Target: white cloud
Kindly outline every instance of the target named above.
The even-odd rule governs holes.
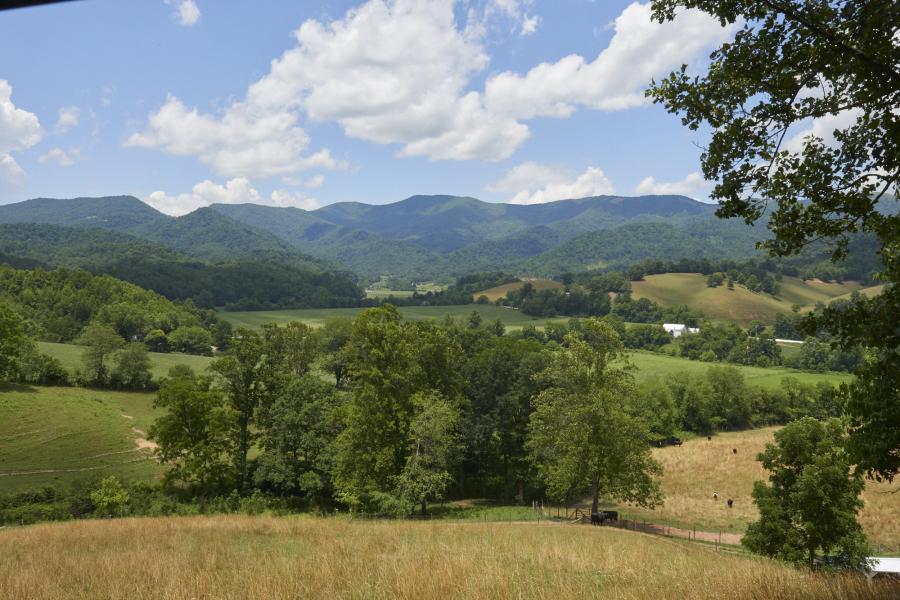
[[[833,132],[843,130],[855,124],[861,113],[858,109],[852,108],[836,114],[831,114],[812,120],[808,127],[789,138],[783,145],[783,149],[797,153],[801,152],[806,138],[812,136],[820,138],[826,146],[834,146],[836,142]]]
[[[175,9],[173,13],[173,17],[178,20],[180,25],[186,27],[190,27],[196,24],[199,20],[201,13],[195,1],[193,0],[164,0],[167,5],[175,5]]]
[[[15,106],[12,100],[12,86],[5,80],[0,79],[0,189],[15,189],[24,183],[26,176],[24,171],[13,158],[12,153],[30,148],[39,142],[43,133],[38,117],[34,114]]]
[[[59,166],[66,167],[73,165],[78,156],[78,150],[72,150],[68,153],[59,147],[54,147],[38,158],[38,162],[45,164],[51,162],[56,162]]]
[[[260,194],[247,178],[234,178],[221,185],[205,180],[193,186],[190,192],[172,196],[163,191],[152,192],[145,201],[158,210],[169,215],[180,216],[212,204],[236,204],[249,203],[274,206],[293,206],[308,209],[320,207],[319,201],[299,193],[292,193],[282,190],[277,190],[267,197]]]
[[[690,195],[707,187],[707,185],[702,175],[698,172],[692,172],[686,176],[683,180],[671,182],[658,182],[651,176],[644,178],[638,185],[636,189],[636,194],[663,195]]]
[[[314,189],[319,188],[323,186],[325,181],[325,176],[322,174],[318,174],[303,182],[303,186],[310,189]]]
[[[715,20],[698,11],[684,11],[674,24],[651,23],[649,5],[633,3],[617,18],[613,39],[592,64],[576,54],[537,66],[523,76],[509,71],[488,79],[483,91],[470,89],[472,78],[486,69],[490,60],[484,45],[488,21],[497,16],[513,19],[524,36],[534,31],[540,19],[529,12],[531,0],[486,0],[478,5],[451,0],[370,0],[332,21],[306,20],[295,33],[297,45],[272,62],[269,73],[248,87],[245,97],[218,114],[203,113],[173,97],[149,116],[147,129],[128,138],[127,145],[162,149],[173,154],[194,156],[227,177],[265,177],[293,173],[306,168],[339,166],[326,149],[307,157],[308,135],[299,125],[301,117],[338,123],[347,136],[380,144],[399,144],[399,156],[426,156],[433,160],[500,160],[511,156],[531,135],[525,120],[540,116],[565,117],[581,106],[601,110],[620,110],[644,103],[643,91],[650,79],[697,58],[701,51],[729,35]]]
[[[220,117],[200,113],[196,108],[188,108],[177,98],[170,96],[165,104],[149,117],[147,131],[129,136],[125,143],[129,146],[163,149],[174,155],[194,156],[220,174],[231,177],[267,177],[312,168],[335,168],[338,164],[326,149],[311,155],[304,154],[309,141],[307,134],[297,125],[298,117],[296,113],[286,110],[265,111],[247,102],[235,103]]]
[[[58,119],[54,129],[56,133],[60,134],[64,133],[77,126],[79,122],[79,115],[80,111],[77,107],[72,106],[68,107],[59,108],[58,115]]]
[[[543,63],[531,69],[524,76],[510,72],[504,72],[490,79],[486,85],[485,100],[488,110],[524,120],[538,116],[568,117],[579,106],[608,111],[628,109],[645,103],[644,91],[651,79],[694,60],[709,46],[722,42],[731,35],[731,29],[722,28],[715,19],[698,10],[683,10],[674,22],[661,24],[651,21],[650,5],[634,2],[615,19],[615,32],[608,46],[590,64],[580,55],[570,55],[552,63]]]
[[[613,185],[600,168],[588,167],[581,175],[574,176],[569,172],[550,166],[533,162],[526,162],[512,168],[499,180],[487,186],[487,191],[498,192],[513,192],[514,196],[508,202],[515,204],[538,204],[559,200],[613,194],[614,189]]]

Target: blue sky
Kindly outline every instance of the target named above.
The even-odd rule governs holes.
[[[702,133],[684,130],[679,120],[641,98],[648,81],[684,63],[699,65],[729,33],[703,15],[687,13],[663,27],[650,22],[646,3],[607,0],[372,0],[365,2],[210,0],[90,0],[0,13],[0,204],[41,196],[62,197],[132,194],[171,214],[182,214],[211,202],[253,202],[310,208],[338,201],[393,202],[414,194],[444,193],[526,204],[595,194],[682,193],[703,199],[710,188],[697,173]]]

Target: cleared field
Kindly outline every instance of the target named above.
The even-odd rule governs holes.
[[[184,364],[201,373],[213,361],[212,357],[201,356],[176,353],[149,353],[151,362],[151,373],[155,379],[165,376],[171,367],[180,364]],[[37,342],[41,351],[56,358],[71,372],[83,368],[82,356],[84,351],[83,347],[78,345],[43,342]]]
[[[856,290],[862,295],[870,298],[881,294],[885,287],[885,284],[878,285],[862,288]],[[833,298],[831,300],[850,300],[851,298],[852,292]],[[802,309],[803,312],[807,312],[815,307],[813,306],[807,306]]]
[[[67,484],[86,475],[114,475],[130,479],[149,479],[159,472],[159,468],[140,439],[152,424],[158,413],[152,406],[155,394],[90,390],[77,388],[38,387],[1,385],[0,390],[0,492],[9,493],[51,485]]]
[[[737,284],[732,291],[724,285],[714,288],[707,287],[705,275],[693,273],[669,273],[645,276],[644,281],[632,282],[633,298],[649,298],[663,306],[685,305],[702,311],[706,317],[714,320],[729,321],[744,325],[756,320],[769,324],[774,323],[776,315],[790,313],[794,304],[812,305],[820,301],[826,303],[832,299],[849,293],[862,287],[854,283],[827,283],[816,280],[803,281],[797,278],[784,277],[780,285],[779,296],[752,292]]]
[[[493,302],[506,296],[508,292],[522,288],[527,283],[531,283],[535,290],[556,289],[562,289],[565,287],[561,282],[545,279],[532,279],[514,282],[498,286],[474,293],[472,297],[476,299],[483,295]]]
[[[709,442],[705,437],[686,441],[683,446],[654,449],[654,455],[664,468],[662,486],[666,496],[664,506],[651,510],[628,507],[619,507],[630,517],[700,530],[743,533],[748,523],[757,519],[758,515],[751,496],[754,481],[767,479],[767,473],[756,460],[757,454],[763,450],[766,443],[772,442],[775,428],[717,434]],[[863,497],[866,504],[860,516],[860,521],[872,544],[882,547],[879,552],[900,554],[900,482],[891,484],[868,481]],[[730,498],[735,501],[730,510],[725,501]],[[719,492],[719,501],[713,499],[713,492]]]
[[[467,318],[473,311],[478,312],[485,321],[501,320],[508,329],[518,329],[526,325],[541,326],[549,321],[567,322],[569,317],[561,317],[552,319],[531,317],[516,310],[490,305],[469,304],[471,305],[408,307],[398,307],[404,319],[412,321],[417,320],[440,319],[450,316],[457,318]],[[284,324],[293,321],[300,321],[314,327],[321,326],[325,320],[335,317],[354,318],[363,308],[333,308],[331,309],[311,309],[235,312],[219,312],[220,316],[232,323],[234,327],[256,328],[266,323]]]
[[[868,585],[864,578],[818,575],[754,557],[712,552],[706,548],[610,528],[549,524],[364,522],[332,519],[221,516],[203,517],[101,520],[59,523],[0,531],[0,596],[7,599],[116,598],[160,599],[221,598],[275,599],[299,598],[432,599],[575,599],[604,597],[624,599],[713,598],[762,599],[829,598],[896,598],[897,585]]]
[[[801,382],[812,384],[823,381],[836,385],[853,380],[851,374],[837,372],[815,373],[776,367],[768,368],[734,365],[727,365],[737,368],[744,376],[747,384],[767,388],[779,387],[782,379],[789,376],[795,378]],[[712,363],[692,360],[655,353],[638,351],[630,353],[630,360],[637,368],[636,376],[639,380],[656,376],[664,377],[672,374],[685,372],[700,374],[705,373],[710,366],[716,365],[720,366],[728,363]]]
[[[398,290],[376,289],[366,289],[365,292],[367,298],[387,298],[392,296],[395,298],[402,298],[411,297],[414,292],[410,290]]]

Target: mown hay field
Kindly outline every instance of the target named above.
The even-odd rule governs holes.
[[[336,598],[363,599],[579,599],[600,597],[618,599],[701,599],[895,598],[899,588],[885,584],[870,585],[863,577],[817,575],[758,558],[715,552],[703,546],[609,528],[557,524],[409,522],[255,516],[196,517],[101,520],[48,524],[0,531],[0,595],[5,600],[108,599],[238,599]]]
[[[558,281],[547,279],[532,279],[518,281],[493,287],[473,294],[472,297],[477,300],[481,296],[486,296],[492,302],[505,297],[510,291],[517,290],[523,287],[526,283],[530,283],[535,290],[541,290],[552,289],[561,290],[565,288],[564,284]]]
[[[672,446],[654,450],[654,456],[663,466],[662,487],[666,497],[664,505],[653,510],[621,507],[628,517],[705,531],[743,533],[748,523],[759,518],[751,496],[754,481],[767,479],[767,473],[755,458],[766,444],[774,441],[773,435],[777,428],[766,428],[755,430],[721,433],[708,440],[704,437],[686,441],[682,447]],[[900,554],[900,481],[890,484],[867,481],[863,499],[866,505],[860,515],[860,522],[870,541],[880,553]],[[730,510],[725,501],[730,498],[735,501]],[[719,500],[713,500],[713,492],[718,492]]]

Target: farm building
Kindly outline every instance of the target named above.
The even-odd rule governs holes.
[[[686,333],[695,333],[699,332],[699,328],[695,328],[689,327],[684,324],[680,324],[664,323],[663,327],[665,331],[674,337],[677,338]]]
[[[884,578],[893,578],[900,579],[900,558],[890,557],[869,557],[871,569],[868,575],[869,579],[877,577]]]

